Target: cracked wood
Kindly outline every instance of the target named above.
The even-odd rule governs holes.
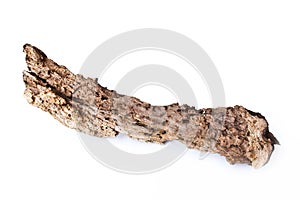
[[[258,168],[267,163],[274,149],[274,144],[278,144],[277,140],[269,130],[267,120],[259,113],[253,112],[241,106],[196,109],[187,105],[180,105],[176,103],[164,106],[156,106],[142,101],[137,98],[119,94],[98,84],[97,79],[87,78],[79,74],[75,75],[64,66],[60,65],[49,59],[41,50],[27,43],[24,48],[28,70],[23,72],[23,79],[26,87],[24,95],[29,103],[49,113],[65,126],[98,137],[115,137],[121,132],[126,134],[130,137],[142,141],[163,144],[169,141],[178,140],[189,148],[216,153],[226,157],[227,161],[232,164],[239,163],[245,163]]]

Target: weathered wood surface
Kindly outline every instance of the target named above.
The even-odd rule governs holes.
[[[267,163],[274,149],[274,145],[279,143],[269,130],[267,121],[261,114],[250,111],[241,106],[228,107],[224,108],[210,108],[196,109],[187,105],[174,104],[163,106],[153,106],[136,98],[119,94],[98,84],[96,79],[86,78],[79,74],[75,75],[64,66],[57,64],[46,56],[42,51],[32,45],[26,44],[24,48],[28,70],[23,72],[23,77],[26,87],[24,95],[29,103],[49,113],[56,119],[66,126],[91,135],[99,137],[115,137],[120,132],[127,134],[129,137],[143,141],[163,144],[168,141],[177,140],[183,143],[189,148],[216,153],[226,157],[227,161],[232,164],[239,163],[245,163],[258,168]]]

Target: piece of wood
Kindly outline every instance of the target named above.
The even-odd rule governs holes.
[[[64,125],[70,128],[98,137],[113,137],[117,136],[119,132],[125,133],[130,137],[142,141],[162,144],[173,140],[177,140],[183,143],[189,148],[216,153],[226,157],[227,161],[232,164],[239,163],[245,163],[258,168],[267,163],[274,149],[274,144],[278,144],[277,139],[269,132],[267,120],[261,114],[250,111],[241,106],[228,107],[224,108],[212,108],[196,109],[187,105],[180,105],[177,103],[164,106],[153,106],[136,98],[119,94],[102,86],[97,83],[97,79],[86,78],[79,74],[75,75],[64,66],[57,64],[46,56],[41,50],[27,43],[24,48],[28,70],[23,72],[23,77],[26,87],[24,95],[29,103],[49,113]]]

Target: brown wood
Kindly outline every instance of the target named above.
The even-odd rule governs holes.
[[[187,105],[174,104],[163,106],[153,106],[136,98],[119,94],[102,86],[97,83],[97,79],[86,78],[79,74],[75,75],[64,66],[57,64],[46,56],[41,50],[27,43],[24,48],[28,70],[23,72],[23,77],[26,87],[24,95],[29,103],[49,113],[64,125],[70,128],[98,137],[113,137],[117,136],[119,132],[125,133],[130,137],[142,141],[162,144],[173,140],[177,140],[183,143],[189,148],[216,153],[226,157],[227,161],[232,164],[239,163],[245,163],[253,166],[257,168],[262,166],[267,163],[274,149],[274,144],[278,144],[277,139],[269,132],[267,120],[261,114],[250,111],[241,106],[228,107],[224,108],[213,108],[196,109]]]

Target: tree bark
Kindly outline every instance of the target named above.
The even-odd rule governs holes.
[[[232,164],[239,163],[245,163],[258,168],[267,163],[274,149],[274,144],[278,144],[277,140],[269,131],[268,124],[265,118],[261,114],[248,110],[241,106],[228,107],[224,108],[210,108],[196,109],[187,105],[180,105],[176,103],[164,106],[153,106],[136,98],[119,94],[102,86],[97,83],[97,79],[86,78],[79,74],[75,75],[64,66],[57,64],[46,56],[42,51],[32,45],[26,44],[24,48],[28,70],[23,72],[23,77],[26,87],[24,95],[29,103],[49,113],[64,125],[70,128],[98,137],[113,137],[117,136],[119,132],[125,133],[130,137],[142,141],[162,144],[173,140],[177,140],[183,143],[189,148],[216,153],[226,157],[227,161]]]

